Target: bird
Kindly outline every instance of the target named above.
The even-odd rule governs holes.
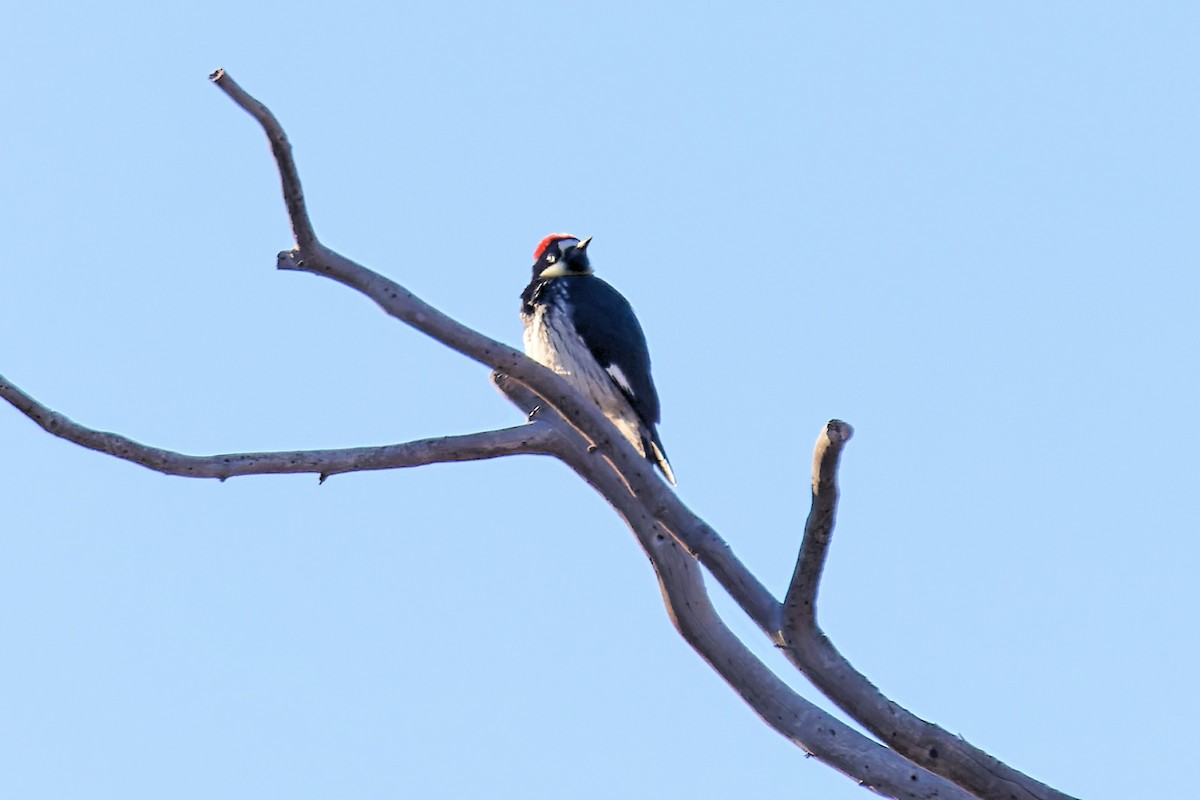
[[[660,402],[651,374],[651,363],[645,336],[629,302],[609,284],[594,275],[587,252],[592,237],[582,239],[562,232],[543,237],[535,250],[531,281],[521,295],[521,314],[525,354],[564,377],[593,402],[646,459],[656,466],[672,486],[677,481],[664,451],[656,426],[660,421]]]

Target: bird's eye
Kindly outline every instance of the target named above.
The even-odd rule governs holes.
[[[550,254],[546,256],[546,261],[548,264],[552,264],[556,262],[557,258],[554,254]]]

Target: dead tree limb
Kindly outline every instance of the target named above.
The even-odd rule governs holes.
[[[814,503],[795,576],[783,605],[737,558],[718,533],[688,509],[596,407],[574,390],[565,380],[507,345],[479,334],[412,295],[400,285],[325,247],[314,233],[287,136],[271,112],[219,69],[211,80],[261,124],[271,144],[297,245],[278,255],[277,267],[324,276],[362,292],[389,314],[456,351],[495,370],[493,381],[532,421],[513,428],[375,447],[334,450],[190,456],[144,445],[121,435],[92,430],[54,412],[0,376],[0,395],[53,435],[167,474],[224,479],[236,475],[299,472],[327,474],[523,454],[553,455],[568,465],[606,499],[631,528],[656,569],[668,613],[682,636],[770,726],[817,758],[879,793],[896,798],[985,798],[998,800],[1067,798],[956,739],[928,738],[949,735],[890,703],[837,653],[815,624],[816,589],[834,521],[837,457],[851,430],[843,423],[831,421],[819,442],[814,462]],[[883,746],[828,715],[794,692],[728,629],[711,604],[697,562],[705,567],[756,623],[818,687],[884,740]],[[903,722],[880,725],[873,713],[882,709]]]
[[[549,439],[556,435],[547,425],[537,422],[510,428],[454,436],[438,437],[382,446],[320,450],[222,454],[206,456],[189,455],[143,444],[122,435],[88,428],[45,406],[0,375],[0,397],[6,400],[49,433],[88,449],[107,454],[168,475],[225,480],[231,477],[253,475],[310,473],[325,477],[342,473],[421,466],[436,463],[482,460],[520,454],[547,455],[551,453]]]
[[[853,434],[850,425],[835,419],[827,424],[815,447],[812,480],[812,502],[795,571],[784,602],[780,644],[786,656],[827,696],[849,715],[910,761],[945,777],[980,798],[1068,800],[1068,796],[1042,784],[1017,771],[962,739],[920,718],[887,698],[845,659],[820,628],[816,618],[817,593],[834,526],[838,497],[837,470],[842,450]]]
[[[894,752],[871,740],[801,697],[768,668],[724,623],[712,603],[697,564],[653,514],[626,490],[622,479],[606,462],[586,456],[586,441],[555,411],[542,411],[537,418],[549,422],[563,434],[554,441],[555,453],[609,502],[634,533],[654,567],[668,614],[679,633],[699,654],[769,726],[816,758],[884,796],[899,798],[969,798],[968,793],[941,778],[896,759]],[[529,413],[541,399],[510,377],[493,373],[493,380],[515,405]]]
[[[690,511],[656,474],[651,466],[597,409],[559,376],[509,346],[478,333],[416,297],[399,284],[322,245],[314,233],[304,203],[298,175],[287,138],[274,116],[220,69],[210,78],[263,126],[278,161],[282,190],[297,238],[296,248],[278,253],[277,268],[320,275],[354,288],[378,304],[387,314],[406,323],[461,354],[527,385],[594,445],[597,457],[610,461],[625,479],[631,492],[645,503],[672,531],[770,636],[778,630],[780,603],[736,557],[726,542],[711,528]]]

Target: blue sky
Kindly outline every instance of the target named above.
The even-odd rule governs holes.
[[[751,11],[715,4],[344,4],[21,5],[8,11],[0,54],[7,124],[0,126],[0,212],[6,239],[0,278],[0,373],[80,422],[188,453],[354,446],[506,426],[518,420],[477,366],[390,320],[342,286],[272,268],[290,239],[273,165],[257,126],[206,80],[221,66],[279,115],[292,138],[317,230],[326,241],[483,332],[519,344],[517,303],[537,240],[553,230],[593,236],[592,264],[633,301],[649,337],[679,492],[778,594],[786,587],[804,518],[812,441],[830,416],[857,428],[843,462],[843,504],[821,598],[824,627],[845,654],[893,699],[1057,788],[1084,797],[1169,796],[1196,742],[1197,380],[1197,8],[1184,3],[764,4]],[[780,793],[860,799],[863,790],[803,755],[761,723],[671,630],[646,560],[609,510],[560,464],[533,458],[331,478],[259,477],[216,483],[165,477],[52,439],[11,409],[0,409],[0,796],[30,798],[720,797]],[[730,619],[810,698],[811,691],[730,608]]]

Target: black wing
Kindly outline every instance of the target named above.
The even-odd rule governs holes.
[[[601,366],[606,369],[640,418],[651,428],[661,420],[659,400],[651,375],[650,359],[644,333],[628,301],[611,286],[599,278],[591,276],[584,278],[569,278],[570,307],[575,327]]]

